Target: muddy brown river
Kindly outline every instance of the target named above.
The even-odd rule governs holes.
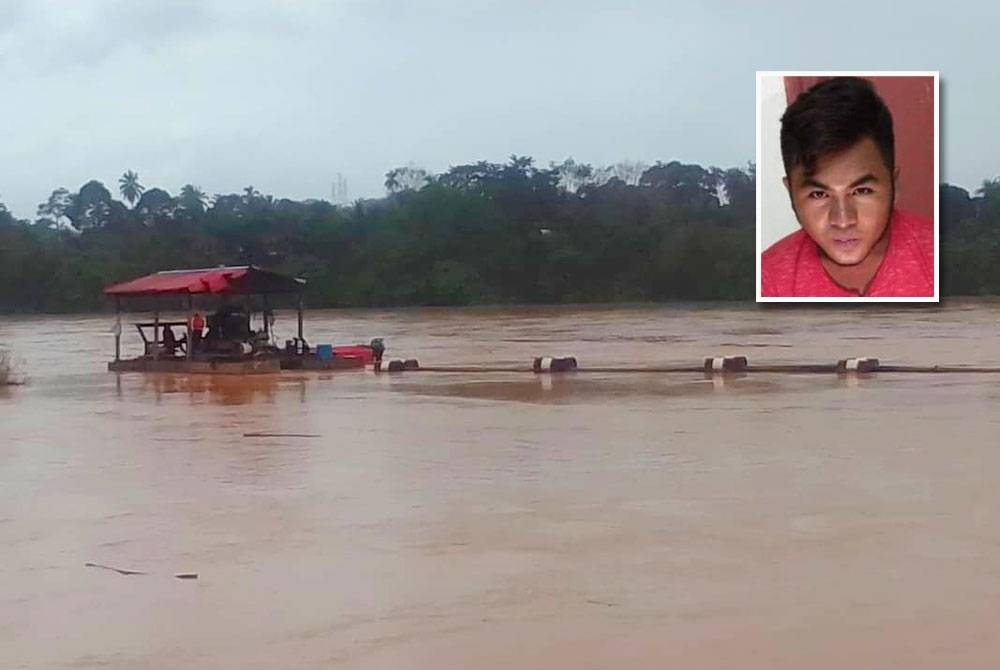
[[[698,374],[586,373],[551,377],[520,373],[289,373],[248,378],[108,373],[111,316],[17,317],[0,320],[0,343],[13,351],[26,384],[0,391],[0,668],[224,669],[593,668],[996,668],[1000,648],[1000,374],[751,375],[714,381]],[[348,344],[383,335],[391,356],[418,358],[422,365],[528,366],[533,356],[575,354],[583,367],[698,363],[705,355],[746,354],[753,363],[828,363],[851,356],[876,356],[885,363],[1000,365],[1000,302],[968,301],[933,308],[785,309],[674,306],[310,312],[305,323],[310,341]],[[295,316],[278,313],[278,334],[291,336]],[[148,573],[128,576],[84,565],[89,562]],[[247,433],[315,435],[311,437],[250,437]],[[127,326],[125,351],[138,348]]]

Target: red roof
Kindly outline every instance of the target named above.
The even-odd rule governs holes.
[[[274,293],[298,293],[304,288],[305,280],[267,271],[251,265],[188,270],[163,271],[125,282],[106,287],[103,293],[115,296],[136,296],[190,294],[251,294]]]

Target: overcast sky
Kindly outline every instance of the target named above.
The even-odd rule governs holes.
[[[55,187],[77,190],[87,179],[98,178],[117,193],[117,179],[127,168],[138,172],[142,183],[176,192],[190,182],[211,194],[237,191],[248,185],[278,197],[331,199],[331,186],[341,172],[352,198],[382,196],[385,171],[410,162],[434,172],[477,160],[503,161],[512,153],[531,155],[542,166],[570,157],[599,166],[625,160],[679,160],[723,167],[741,166],[754,157],[754,70],[811,69],[941,70],[942,83],[942,180],[971,189],[1000,173],[1000,69],[997,65],[1000,9],[987,16],[954,13],[957,3],[910,2],[902,9],[868,3],[757,2],[731,9],[737,3],[625,1],[332,0],[325,2],[226,0],[0,0],[0,199],[19,217],[30,217]]]

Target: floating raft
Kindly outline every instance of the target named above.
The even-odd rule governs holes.
[[[866,357],[841,359],[833,363],[819,363],[751,364],[746,356],[705,357],[701,364],[683,365],[676,364],[637,366],[580,366],[576,357],[536,357],[526,366],[467,365],[453,366],[421,366],[416,359],[386,359],[374,362],[371,368],[377,373],[466,373],[470,374],[521,373],[539,375],[604,374],[700,373],[709,376],[737,376],[755,373],[865,375],[880,373],[902,373],[925,374],[945,373],[1000,374],[1000,367],[953,365],[941,366],[885,365],[875,358]],[[244,375],[249,374],[276,373],[283,369],[332,370],[366,367],[363,359],[336,358],[322,361],[315,357],[300,357],[296,365],[287,365],[285,360],[266,358],[237,361],[189,361],[185,359],[134,359],[108,363],[110,371],[175,372]]]

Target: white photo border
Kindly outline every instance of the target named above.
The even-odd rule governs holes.
[[[940,205],[939,201],[940,191],[940,110],[939,71],[851,71],[756,71],[755,110],[755,158],[757,167],[762,164],[761,137],[762,125],[762,80],[766,77],[828,77],[845,76],[868,77],[932,77],[934,94],[933,106],[934,124],[934,193],[933,197],[934,231],[934,296],[908,297],[874,297],[870,296],[826,297],[762,297],[761,292],[762,214],[762,181],[758,173],[755,183],[756,211],[755,215],[756,241],[756,270],[755,275],[757,303],[940,303]]]

